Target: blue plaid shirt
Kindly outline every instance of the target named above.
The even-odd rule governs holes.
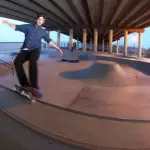
[[[19,31],[20,31],[24,33],[25,35],[25,39],[23,44],[21,48],[22,49],[30,49],[28,50],[37,49],[41,49],[41,39],[44,39],[48,44],[51,40],[52,41],[49,37],[48,31],[45,29],[41,27],[39,27],[34,24],[24,24],[22,25],[16,25],[16,29],[14,30]]]

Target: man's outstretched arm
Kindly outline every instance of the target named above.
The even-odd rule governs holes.
[[[54,41],[50,41],[49,44],[50,45],[57,49],[59,50],[57,51],[59,51],[61,56],[63,56],[63,51],[59,48],[61,47],[59,47],[54,43],[52,42]]]
[[[60,47],[55,44],[49,37],[49,33],[48,35],[49,32],[44,32],[44,36],[43,37],[46,42],[50,45],[52,46],[58,50],[61,56],[63,56],[63,52],[60,48]]]
[[[2,21],[3,24],[6,24],[10,27],[16,31],[20,31],[21,32],[26,33],[28,28],[29,24],[16,25],[14,24],[9,23],[7,20]]]
[[[3,24],[6,24],[10,27],[15,30],[16,29],[16,25],[10,23],[6,20],[2,21]]]

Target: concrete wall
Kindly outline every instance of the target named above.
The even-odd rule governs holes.
[[[21,46],[22,48],[23,43],[21,42],[0,42],[0,53],[6,52],[10,51],[9,52],[13,51],[12,52],[16,51],[20,51]],[[43,41],[41,44],[42,49],[45,49],[46,47],[46,45]]]
[[[19,50],[23,43],[21,42],[16,43],[18,42],[11,42],[13,43],[9,42],[0,42],[0,51],[12,51],[16,50],[14,51]]]

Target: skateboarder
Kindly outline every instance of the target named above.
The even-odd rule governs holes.
[[[36,22],[35,24],[31,24],[15,25],[10,23],[6,20],[5,19],[2,23],[6,24],[10,27],[16,31],[19,31],[24,33],[25,35],[25,39],[23,44],[21,48],[21,50],[15,59],[14,62],[15,67],[17,76],[21,86],[24,87],[32,87],[38,89],[39,89],[38,84],[38,77],[37,62],[39,58],[40,54],[41,44],[41,39],[43,39],[50,45],[51,45],[59,51],[61,56],[63,55],[63,51],[55,44],[52,41],[49,37],[48,33],[46,29],[42,28],[42,26],[44,23],[46,18],[45,14],[41,13],[40,12],[37,16]],[[27,61],[29,61],[29,78],[30,82],[28,82],[28,81],[23,68],[23,63]]]

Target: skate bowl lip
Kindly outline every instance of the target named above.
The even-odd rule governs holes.
[[[64,144],[69,146],[73,146],[80,149],[89,149],[93,150],[98,149],[103,149],[101,148],[112,150],[118,150],[122,149],[127,150],[145,150],[149,149],[149,147],[141,148],[143,147],[137,148],[139,147],[132,148],[121,146],[123,147],[115,147],[104,145],[100,145],[92,144],[80,141],[76,139],[72,139],[64,135],[60,135],[54,132],[49,132],[26,121],[25,121],[21,118],[20,118],[12,113],[9,112],[4,110],[0,110],[4,115],[18,123],[24,127],[25,127],[31,131],[35,132],[36,133],[40,136],[44,137],[51,138],[60,142],[64,143]],[[134,123],[141,124],[150,124],[150,120],[135,120],[127,119],[113,118],[104,116],[100,116],[94,115],[89,114],[92,120],[93,119],[99,119],[103,121],[104,120],[108,121],[112,121],[124,123],[129,123],[136,124]],[[50,107],[52,107],[65,111],[66,111],[80,115],[87,116],[88,114],[83,112],[73,111],[75,110],[70,110],[66,108],[61,108],[57,106],[54,105]]]
[[[49,103],[37,99],[37,101],[36,99],[37,103],[44,105],[48,105],[46,106],[51,107],[59,110],[68,112],[79,115],[83,115],[83,116],[95,118],[100,119],[109,120],[123,122],[133,122],[137,123],[135,122],[139,123],[141,122],[146,123],[150,123],[150,118],[149,120],[147,119],[131,119],[125,118],[113,117],[94,114],[89,113],[81,111],[79,111],[74,109],[68,108],[70,107],[65,107]],[[2,88],[10,91],[12,92],[14,91],[2,85],[0,85],[0,89]],[[0,108],[0,111],[6,112],[8,111],[4,111],[4,108]],[[20,101],[24,102],[23,101],[23,100],[20,99]],[[0,91],[1,93],[1,89]]]

